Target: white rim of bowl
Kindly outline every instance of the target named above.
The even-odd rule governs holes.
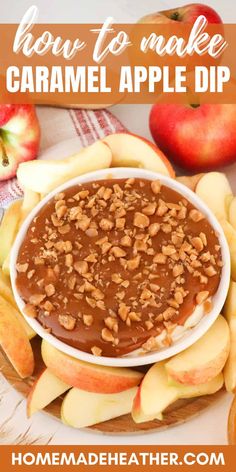
[[[230,254],[228,245],[222,227],[212,212],[200,198],[190,189],[174,179],[150,170],[127,167],[119,167],[98,170],[74,178],[61,185],[48,194],[30,213],[22,225],[17,235],[11,251],[10,264],[10,274],[14,297],[21,312],[28,323],[38,335],[59,350],[70,356],[83,361],[98,365],[118,367],[133,367],[151,364],[167,359],[175,355],[189,347],[204,335],[219,315],[224,304],[229,286],[230,280]],[[217,291],[213,298],[213,309],[199,321],[195,327],[188,330],[184,336],[167,348],[132,357],[114,357],[96,356],[73,347],[61,341],[53,335],[47,332],[37,320],[26,316],[23,311],[25,303],[21,298],[18,293],[15,282],[16,276],[16,263],[19,250],[22,244],[29,226],[34,218],[43,207],[49,201],[58,193],[75,185],[108,178],[120,179],[132,177],[153,180],[158,179],[165,185],[176,191],[192,203],[197,208],[204,213],[209,222],[217,233],[221,247],[223,264],[220,283]]]

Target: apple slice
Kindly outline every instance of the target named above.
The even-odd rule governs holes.
[[[229,392],[236,392],[236,318],[232,318],[228,323],[229,323],[230,335],[230,350],[228,358],[224,368],[224,377],[226,390]]]
[[[222,370],[225,364],[229,354],[230,344],[230,336],[228,323],[223,316],[219,315],[217,319],[204,336],[203,336],[195,343],[184,351],[175,356],[166,363],[166,369],[169,376],[176,381],[183,384],[196,385],[208,382],[219,374]]]
[[[117,393],[110,394],[94,393],[88,392],[75,388],[71,389],[63,400],[61,411],[61,420],[66,424],[76,428],[82,428],[90,426],[127,414],[131,412],[133,400],[137,392],[137,387],[136,387]]]
[[[0,295],[7,301],[15,308],[17,309],[17,307],[12,290],[11,285],[10,279],[0,268]]]
[[[131,411],[132,418],[135,423],[141,423],[149,421],[151,421],[154,419],[161,421],[163,420],[163,414],[160,412],[155,412],[154,417],[152,414],[148,415],[144,413],[141,407],[141,392],[142,390],[141,385],[138,389],[136,396],[135,396],[132,408],[132,413]]]
[[[33,385],[27,398],[27,416],[29,417],[38,411],[43,409],[58,397],[71,388],[71,386],[66,384],[59,379],[47,368],[38,376]]]
[[[231,280],[230,284],[229,289],[224,307],[223,312],[227,320],[230,321],[231,319],[235,319],[236,321],[236,282],[232,280]]]
[[[236,196],[235,198],[234,196],[229,205],[229,214],[228,218],[229,222],[236,231]]]
[[[6,301],[11,304],[12,308],[12,312],[15,317],[20,321],[29,339],[32,339],[36,334],[34,331],[26,321],[22,314],[19,311],[14,298],[11,286],[10,279],[5,275],[1,269],[0,270],[0,296]]]
[[[27,322],[23,316],[18,310],[14,310],[14,307],[13,309],[13,313],[20,322],[23,328],[26,333],[29,340],[33,339],[37,334],[31,327]]]
[[[20,211],[22,200],[16,200],[9,206],[5,213],[0,226],[0,266],[2,266],[9,253],[15,238],[18,226]]]
[[[167,158],[158,147],[146,139],[133,134],[125,133],[117,133],[105,137],[103,140],[110,148],[112,155],[112,167],[136,167],[146,169],[175,178],[175,174],[174,170]]]
[[[44,340],[42,342],[42,357],[47,367],[58,377],[64,382],[77,388],[91,392],[100,393],[117,393],[138,385],[143,377],[143,374],[134,370],[126,368],[118,368],[108,367],[87,363],[72,357],[58,350]]]
[[[209,382],[197,385],[183,385],[175,382],[171,384],[169,382],[167,372],[165,368],[165,362],[161,362],[153,365],[146,374],[138,390],[133,404],[132,415],[135,422],[139,423],[156,419],[162,420],[162,414],[169,405],[182,398],[191,398],[215,393],[217,391],[223,386],[223,376],[221,373]]]
[[[165,368],[165,362],[161,362],[153,365],[146,374],[139,388],[134,401],[132,411],[132,417],[135,422],[139,423],[155,419],[162,419],[161,414],[167,407],[178,399],[178,393],[176,388],[168,385],[168,377]]]
[[[232,195],[228,195],[226,198],[225,202],[227,211],[227,219],[229,222],[229,218],[230,208],[231,204],[235,197]]]
[[[9,252],[2,265],[2,270],[4,274],[4,275],[9,277],[10,275],[10,252]]]
[[[109,167],[111,163],[112,157],[110,149],[105,144],[100,141],[98,141],[93,144],[83,149],[75,155],[65,159],[57,161],[36,160],[20,164],[17,173],[18,179],[21,185],[37,193],[47,193],[72,178],[92,171]]]
[[[33,191],[27,188],[25,188],[24,191],[24,197],[22,202],[20,218],[19,226],[22,224],[25,219],[35,206],[39,203],[40,199],[40,194]]]
[[[230,186],[229,182],[225,174],[218,172],[209,172],[204,175],[199,181],[196,187],[196,193],[206,204],[219,220],[223,219],[227,220],[227,200],[232,194],[232,190]]]
[[[228,444],[231,445],[236,445],[236,396],[234,396],[231,406],[228,419]]]
[[[236,392],[236,282],[231,281],[226,301],[224,308],[224,314],[228,322],[230,331],[230,352],[224,370],[225,387],[228,392]]]
[[[191,190],[194,192],[199,181],[204,175],[203,173],[202,173],[191,176],[180,176],[176,177],[176,180],[186,186]]]
[[[224,231],[225,236],[227,240],[229,248],[231,261],[231,276],[234,281],[236,281],[236,231],[233,227],[229,222],[225,220],[221,220],[220,223]]]
[[[26,333],[21,323],[13,313],[14,309],[11,305],[0,296],[0,345],[9,359],[15,369],[22,378],[32,375],[34,368],[34,358],[32,349]]]

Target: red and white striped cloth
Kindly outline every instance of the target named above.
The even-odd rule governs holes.
[[[121,122],[109,111],[104,109],[100,110],[65,109],[46,107],[38,107],[37,110],[41,128],[41,138],[40,155],[50,147],[64,141],[78,138],[80,146],[86,147],[98,139],[100,139],[109,134],[126,130]],[[23,193],[16,179],[12,179],[5,182],[0,182],[0,207],[6,207],[12,200],[22,197]]]

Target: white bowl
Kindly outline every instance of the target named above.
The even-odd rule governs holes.
[[[11,280],[15,299],[19,308],[26,320],[37,334],[58,349],[71,356],[84,361],[99,365],[123,367],[144,365],[154,363],[169,358],[186,349],[199,339],[210,327],[219,315],[224,304],[229,286],[230,278],[230,257],[228,245],[221,226],[213,214],[197,195],[180,183],[173,179],[151,171],[134,168],[112,168],[97,171],[82,175],[71,180],[60,186],[45,197],[33,210],[26,219],[20,229],[17,236],[11,252],[10,269]],[[211,311],[199,321],[195,327],[187,330],[184,336],[170,346],[157,351],[131,357],[122,357],[116,358],[95,356],[70,346],[45,331],[41,324],[35,319],[30,318],[24,315],[23,311],[25,304],[19,295],[15,284],[16,276],[16,264],[18,253],[24,239],[29,226],[34,218],[41,209],[55,194],[79,183],[82,183],[109,178],[131,178],[129,177],[144,178],[150,180],[158,179],[165,185],[177,191],[187,199],[204,214],[214,229],[217,233],[221,247],[222,257],[224,264],[222,271],[220,283],[217,291],[213,298],[213,307]]]

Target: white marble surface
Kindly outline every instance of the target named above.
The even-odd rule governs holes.
[[[159,432],[142,435],[112,436],[91,433],[87,431],[78,431],[64,426],[59,422],[43,413],[37,413],[31,421],[26,418],[25,402],[18,393],[13,390],[0,375],[0,444],[13,444],[18,443],[25,444],[29,443],[46,444],[92,444],[187,444],[227,444],[227,417],[231,399],[230,395],[225,394],[223,398],[206,411],[183,425]],[[127,22],[135,21],[143,15],[151,12],[186,4],[188,0],[50,0],[38,0],[33,2],[39,7],[39,22],[77,23],[82,22],[103,22],[107,16],[113,16],[117,22]],[[113,107],[112,111],[131,131],[149,137],[148,122],[148,114],[149,106],[142,105],[132,106],[124,105]],[[1,22],[18,22],[28,7],[33,3],[29,0],[9,0],[1,3]],[[216,8],[226,22],[236,22],[236,3],[232,0],[201,0],[202,2]]]

